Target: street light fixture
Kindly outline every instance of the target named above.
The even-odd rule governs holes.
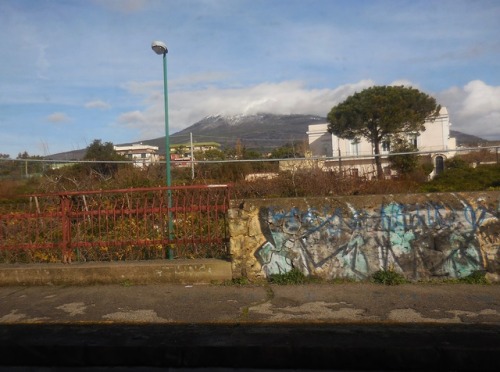
[[[151,46],[154,52],[159,55],[163,55],[163,67],[164,89],[164,99],[165,121],[165,142],[166,150],[165,148],[166,158],[166,184],[169,189],[167,190],[168,206],[169,241],[170,242],[172,241],[173,233],[173,218],[171,209],[172,207],[172,192],[170,188],[171,186],[171,166],[170,151],[169,128],[168,101],[167,69],[167,62],[166,55],[168,51],[166,44],[160,41],[153,41]],[[168,258],[173,259],[173,252],[171,246],[168,250]]]
[[[166,44],[160,41],[153,41],[152,44],[152,48],[158,55],[162,55],[168,53],[168,48],[167,50]]]

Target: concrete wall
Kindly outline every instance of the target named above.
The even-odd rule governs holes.
[[[287,272],[293,268],[297,268],[307,275],[314,275],[327,279],[340,278],[367,279],[375,272],[381,269],[393,269],[404,274],[408,279],[453,278],[464,277],[479,269],[500,274],[500,192],[433,194],[360,196],[354,197],[233,200],[229,214],[233,276],[246,276],[250,278],[267,277],[271,274]]]
[[[174,260],[158,260],[107,262],[94,262],[74,263],[70,265],[60,263],[23,264],[0,264],[0,286],[33,285],[81,285],[110,284],[126,284],[137,285],[167,283],[200,284],[207,284],[213,281],[220,281],[231,280],[232,272],[230,263],[225,261],[213,259],[176,259]]]

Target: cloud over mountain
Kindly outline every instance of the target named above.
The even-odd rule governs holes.
[[[475,80],[470,82],[463,87],[453,87],[436,95],[441,104],[447,106],[449,111],[454,130],[458,130],[467,133],[476,135],[486,139],[496,139],[500,138],[500,86],[491,86],[479,80]]]
[[[187,89],[177,86],[175,90],[169,94],[169,112],[170,132],[175,133],[210,115],[250,115],[260,113],[283,114],[311,114],[325,117],[332,107],[353,94],[374,85],[373,80],[362,80],[355,83],[342,85],[334,89],[322,89],[308,88],[304,83],[297,81],[287,81],[279,83],[263,83],[248,87]],[[470,82],[463,87],[455,87],[436,94],[425,92],[436,97],[439,104],[448,107],[454,129],[468,133],[474,128],[474,134],[487,139],[500,138],[500,87],[490,86],[483,82],[477,80]],[[164,127],[162,84],[147,82],[143,84],[135,83],[126,86],[130,93],[142,97],[143,109],[124,113],[118,118],[119,123],[139,130],[143,139],[163,135]],[[410,81],[402,79],[390,84],[419,87]]]

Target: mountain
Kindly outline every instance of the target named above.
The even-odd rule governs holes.
[[[226,116],[218,115],[206,117],[187,128],[170,136],[170,144],[188,144],[192,133],[194,143],[205,142],[216,142],[221,144],[223,148],[233,147],[238,140],[247,148],[263,152],[267,152],[286,143],[307,141],[307,135],[308,125],[313,124],[326,123],[326,118],[312,115],[279,115],[263,113],[254,115],[242,115]],[[457,139],[457,146],[475,146],[488,143],[488,141],[475,136],[452,130],[450,135]],[[46,158],[61,160],[79,160],[86,154],[84,149],[51,155]],[[165,136],[140,142],[146,145],[158,146],[160,155],[165,153]],[[127,145],[132,143],[125,143],[119,145]]]
[[[52,160],[65,161],[65,160],[69,161],[82,160],[84,157],[86,153],[87,149],[85,148],[86,149],[82,149],[65,152],[53,154],[44,157],[47,159]]]
[[[458,146],[471,147],[475,147],[481,145],[487,145],[490,141],[481,138],[476,136],[453,130],[450,130],[450,136],[456,138],[457,147]]]
[[[238,140],[248,149],[266,152],[290,142],[300,142],[307,141],[308,124],[326,123],[326,118],[312,115],[279,115],[263,113],[264,114],[226,116],[220,115],[208,116],[185,129],[170,136],[170,144],[188,144],[190,140],[190,134],[192,134],[194,143],[207,142],[216,142],[221,144],[222,148],[233,147]],[[139,141],[146,145],[158,146],[160,155],[165,152],[165,136],[154,139]]]
[[[298,142],[307,141],[307,135],[308,125],[313,124],[326,123],[326,118],[312,115],[279,115],[265,114],[225,116],[219,115],[206,117],[186,129],[171,135],[170,140],[171,144],[190,143],[190,132],[193,136],[193,142],[218,142],[224,147],[233,147],[238,139],[247,148],[265,152],[290,142]],[[487,144],[487,140],[457,131],[451,130],[450,135],[456,138],[458,146],[475,146]],[[160,147],[158,152],[165,153],[165,136],[155,139],[143,141],[141,143]]]
[[[189,133],[193,133],[194,141],[201,142],[211,141],[220,143],[224,147],[232,147],[238,139],[248,148],[262,151],[266,151],[283,145],[288,142],[301,142],[307,140],[307,133],[308,125],[327,122],[325,118],[311,115],[286,115],[264,114],[250,115],[224,116],[219,115],[207,117],[180,132],[172,136],[172,142],[175,143],[176,138],[189,137]]]

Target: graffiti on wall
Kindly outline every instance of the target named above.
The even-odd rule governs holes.
[[[311,208],[300,210],[296,208],[285,210],[274,208],[261,208],[259,218],[266,241],[256,252],[256,256],[267,276],[276,273],[285,273],[295,267],[307,275],[317,275],[324,278],[349,278],[361,280],[366,278],[376,271],[382,269],[393,269],[416,279],[424,277],[463,277],[485,268],[485,262],[478,239],[479,231],[484,224],[491,222],[498,222],[497,211],[489,211],[485,206],[474,207],[462,201],[462,208],[457,210],[438,203],[407,205],[395,203],[386,204],[375,210],[357,210],[348,204],[348,214],[339,208],[333,209],[327,206],[321,209]]]

